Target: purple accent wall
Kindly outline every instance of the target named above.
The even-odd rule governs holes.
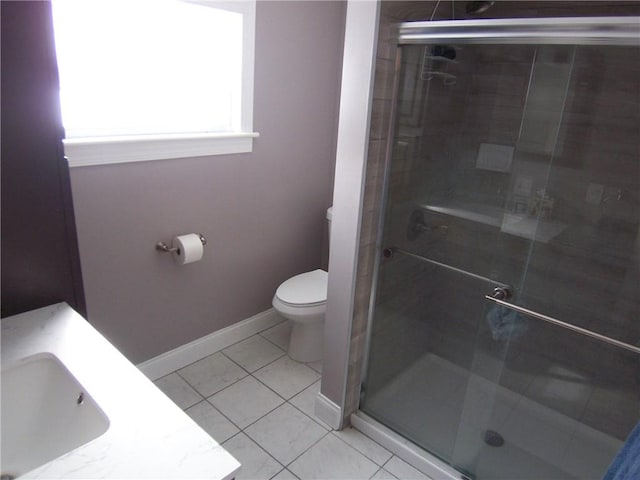
[[[254,129],[261,135],[254,143],[254,153],[102,166],[72,168],[71,179],[89,321],[136,364],[270,308],[271,300],[277,286],[291,275],[321,267],[326,239],[326,208],[331,204],[337,126],[345,9],[344,2],[258,1],[256,16],[255,87]],[[190,232],[201,232],[208,240],[203,261],[179,267],[169,255],[154,250],[156,241],[169,242],[174,235]]]

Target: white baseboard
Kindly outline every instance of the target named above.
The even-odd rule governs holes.
[[[350,416],[351,425],[356,429],[420,471],[431,478],[438,480],[457,480],[463,478],[461,474],[437,458],[378,422],[362,412],[358,411]]]
[[[153,381],[227,347],[284,321],[282,317],[272,308],[223,329],[219,330],[146,361],[136,366],[148,377]]]
[[[316,416],[321,420],[332,428],[338,430],[342,428],[342,411],[340,407],[321,393],[316,396],[314,411]]]

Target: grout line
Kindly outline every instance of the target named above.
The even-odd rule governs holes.
[[[288,356],[287,352],[278,347],[283,353],[278,357],[276,359],[272,360],[258,368],[252,372],[249,372],[249,371],[245,369],[251,376],[252,375],[258,371],[276,362],[285,356]],[[231,358],[226,355],[228,359],[229,358],[233,361]],[[242,368],[244,369],[245,368],[241,367]]]
[[[287,464],[284,466],[287,468],[291,465],[299,458],[309,451],[310,450],[327,436],[331,434],[331,432],[325,432],[325,434],[315,442],[297,456]]]
[[[259,333],[256,333],[251,336],[234,343],[218,351],[224,353],[224,350],[226,350],[233,347],[234,346],[252,339],[255,337],[259,337],[264,340],[275,346],[286,354],[286,352],[283,348],[278,345],[275,344],[268,339],[262,336],[259,331]],[[274,327],[270,327],[270,328],[274,328],[275,326]],[[276,325],[277,326],[281,324]]]
[[[176,373],[193,365],[203,360],[222,352],[222,350],[217,351],[196,360],[188,364],[183,366],[176,370],[175,370],[167,375],[172,373]]]
[[[227,346],[222,349],[218,350],[218,352],[221,352],[233,346],[246,341],[254,337],[260,335],[261,337],[261,333],[276,327],[280,325],[286,321],[286,320],[283,319],[282,321],[275,325],[273,325],[253,334],[250,336],[233,343]],[[265,338],[265,340],[269,340],[267,339]]]
[[[360,432],[351,426],[343,428],[342,432],[350,428],[360,434],[391,455],[391,457],[381,464],[376,461],[376,460],[372,458],[366,453],[355,446],[344,440],[338,435],[337,431],[332,429],[331,432],[332,434],[355,450],[357,451],[376,465],[382,468],[382,465],[388,461],[393,455],[393,453],[361,432]]]
[[[282,320],[278,323],[269,327],[263,329],[258,332],[257,332],[253,335],[259,335],[268,330],[270,330],[283,324],[284,323],[288,322],[288,320],[283,317],[279,314],[278,315],[281,319]]]
[[[182,368],[168,374],[175,373],[191,388],[195,391],[201,400],[181,410],[185,411],[204,401],[239,431],[225,440],[222,444],[229,442],[241,433],[247,438],[270,458],[283,468],[271,478],[273,478],[286,470],[297,477],[288,467],[329,435],[333,435],[338,440],[358,454],[369,460],[379,468],[373,476],[377,474],[396,456],[391,453],[391,457],[380,465],[358,449],[339,437],[334,429],[316,419],[291,402],[291,400],[321,380],[322,373],[311,367],[307,362],[296,362],[304,365],[320,376],[287,399],[253,374],[280,360],[286,356],[290,359],[286,351],[280,346],[263,336],[258,332],[252,336],[258,335],[283,351],[282,355],[251,372],[235,361],[222,350],[214,353],[200,360],[219,353],[241,369],[246,375],[209,396],[205,397],[201,392],[179,373]],[[249,435],[246,430],[285,404],[290,406],[323,429],[323,433],[320,438],[285,465],[278,460]],[[250,376],[261,385],[276,395],[283,402],[262,415],[250,424],[242,428],[226,415],[210,401],[212,397],[235,385]],[[264,330],[263,332],[283,324],[283,322],[277,325]],[[253,337],[249,337],[235,344],[248,340]],[[372,440],[377,446],[379,444]]]
[[[251,375],[254,379],[277,395],[279,398],[283,400],[283,403],[282,403],[275,407],[271,410],[260,417],[253,422],[242,429],[242,431],[243,431],[250,427],[271,413],[285,404],[288,404],[308,417],[316,423],[319,423],[305,413],[303,412],[294,405],[289,400],[284,398],[283,396],[279,394],[256,378]],[[295,396],[296,396],[303,391],[304,391],[304,389],[301,391],[294,395]],[[305,387],[305,389],[307,388],[309,387]],[[238,428],[240,428],[239,425]]]
[[[242,431],[249,427],[263,418],[287,402],[288,401],[272,389],[265,385],[252,375],[250,374],[241,379],[229,385],[217,392],[206,398],[205,399],[209,404],[217,410],[234,425]],[[241,381],[246,379],[250,377],[257,381],[261,385],[265,387],[277,396],[283,402],[278,405],[245,427],[243,428],[236,424],[232,419],[228,417],[214,405],[209,400],[214,396],[235,385]]]
[[[199,395],[206,401],[208,397],[205,397],[194,385],[190,384],[190,382],[180,374],[178,370],[175,370],[177,371],[171,373],[175,373],[181,378]],[[242,369],[248,375],[246,375],[230,384],[215,392],[209,396],[210,397],[223,390],[231,386],[250,375],[246,370]]]
[[[289,401],[285,402],[288,403],[294,408],[322,427],[330,433],[334,432],[334,429],[330,427],[330,426],[323,423],[321,423],[316,419],[313,417],[309,415],[294,404]]]
[[[240,434],[242,434],[247,438],[254,444],[259,448],[279,465],[283,467],[282,469],[286,468],[286,465],[283,465],[283,463],[279,461],[274,457],[267,451],[258,443],[251,438],[248,434],[244,432],[244,430],[239,431],[234,437]],[[226,441],[225,442],[225,443],[230,440],[230,439]],[[282,471],[281,469],[278,473]]]
[[[221,415],[234,426],[240,431],[233,435],[235,436],[238,433],[243,432],[243,429],[232,421],[232,420],[214,405],[207,399],[205,399],[205,403],[206,402],[216,411]]]
[[[309,387],[318,381],[318,379],[314,381],[295,394],[289,399],[286,398],[282,395],[256,377],[251,373],[249,373],[242,367],[221,352],[216,353],[221,353],[232,362],[240,367],[243,371],[247,372],[247,375],[228,385],[214,393],[208,397],[204,397],[200,392],[176,371],[171,373],[177,373],[179,377],[183,379],[196,393],[218,411],[236,427],[243,431],[269,414],[281,406],[285,403],[289,403],[290,399],[296,396]],[[228,417],[210,402],[209,399],[240,382],[249,377],[251,377],[263,386],[269,390],[282,400],[282,403],[272,409],[254,421],[250,424],[243,428],[236,424],[233,420]],[[279,358],[264,366],[266,367],[284,357],[279,357]],[[190,408],[195,405],[201,403],[200,401],[186,408]],[[311,418],[315,423],[319,423],[312,418]],[[289,404],[298,410],[293,404]]]
[[[296,396],[309,387],[321,379],[321,377],[314,379],[311,383],[295,393],[290,397],[286,398],[281,394],[277,392],[272,388],[257,377],[254,374],[266,367],[282,359],[284,357],[280,357],[272,362],[257,370],[254,373],[250,374],[252,376],[258,381],[262,384],[268,388],[273,391],[286,401],[288,401],[292,398]],[[300,362],[296,362],[302,365],[307,365]],[[293,360],[287,355],[289,359],[295,362],[295,360]],[[317,374],[316,370],[310,369]]]
[[[382,471],[382,467],[378,467],[380,468],[375,472],[373,476],[371,476],[369,480],[370,480],[380,473]]]
[[[251,375],[251,372],[250,372],[232,359],[221,350],[220,351],[216,353],[219,353],[230,361],[235,365],[242,369],[243,371],[247,373],[247,375]]]
[[[309,362],[304,364],[306,365],[317,373],[322,376],[322,371],[320,371],[316,370],[312,365],[311,367],[311,363],[317,363],[315,362]],[[321,367],[319,368],[322,368],[322,364]]]
[[[296,479],[300,480],[298,476],[294,474],[286,467],[284,467],[283,470],[282,470],[275,475],[271,477],[270,476],[270,480],[276,477],[281,473],[286,470]]]
[[[206,400],[206,398],[202,395],[200,391],[195,388],[194,386],[189,383],[187,379],[185,379],[177,370],[171,373],[174,373],[188,385],[192,390],[196,392],[197,395]],[[192,406],[198,403],[200,403],[200,401],[199,401],[194,404],[190,406]]]
[[[337,435],[333,429],[330,433],[331,434],[337,439],[343,443],[354,451],[359,454],[363,457],[368,460],[380,469],[382,466],[368,456],[366,454],[344,440]]]
[[[381,469],[385,467],[394,457],[395,456],[392,452],[392,455],[387,461],[383,463],[384,464],[380,466]],[[391,473],[390,471],[389,473]]]
[[[287,320],[284,320],[284,321],[274,326],[264,330],[263,331],[256,334],[256,335],[260,335],[263,338],[279,348],[285,350],[286,353],[287,349],[285,349],[281,346],[277,344],[273,341],[262,334],[268,330],[270,330],[279,326],[281,326],[285,323],[287,323]],[[289,333],[289,337],[290,339],[290,335]]]
[[[287,402],[285,400],[284,402],[278,405],[267,412],[265,413],[257,419],[252,422],[243,428],[236,424],[231,420],[230,421],[244,432],[247,429],[264,418],[265,417],[273,412],[279,408]]]

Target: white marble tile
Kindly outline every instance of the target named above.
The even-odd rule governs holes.
[[[382,468],[376,472],[376,474],[369,480],[396,480],[396,477],[394,476],[390,473]]]
[[[320,390],[320,380],[317,381],[298,394],[291,398],[289,402],[328,430],[332,428],[320,420],[315,414],[315,404],[316,398]]]
[[[275,458],[284,465],[288,464],[310,447],[326,434],[326,430],[291,405],[285,403],[246,429],[244,432]]]
[[[285,351],[259,335],[254,336],[233,345],[223,350],[223,353],[246,370],[252,372],[285,355]]]
[[[185,380],[175,373],[173,373],[154,381],[154,384],[172,400],[177,405],[182,409],[190,407],[203,400],[202,396],[197,393]]]
[[[367,458],[332,434],[328,434],[293,462],[288,467],[294,474],[303,479],[370,479],[377,471],[379,467]]]
[[[297,362],[285,356],[255,372],[254,376],[286,399],[288,399],[300,392],[320,378],[320,374],[302,363]]]
[[[238,460],[242,466],[239,473],[235,476],[236,480],[266,480],[271,478],[279,472],[282,468],[280,464],[243,433],[240,433],[224,443],[222,446]]]
[[[207,401],[203,401],[185,410],[185,411],[191,418],[213,438],[220,444],[235,435],[240,431],[237,427]]]
[[[349,427],[339,431],[332,432],[333,434],[357,450],[371,460],[380,466],[386,463],[392,456],[390,452],[371,439],[351,427]]]
[[[252,377],[248,376],[225,389],[215,394],[207,400],[211,403],[234,423],[239,427],[243,429],[283,403],[284,400],[264,385]]]
[[[313,369],[319,373],[322,373],[323,365],[322,361],[320,360],[321,361],[311,362],[307,363],[308,366]]]
[[[267,339],[287,352],[288,349],[292,326],[288,320],[260,333],[260,335]]]
[[[206,398],[241,379],[247,376],[247,372],[224,355],[218,352],[179,370],[178,373],[193,387]]]
[[[295,475],[288,470],[284,469],[274,477],[273,476],[272,480],[300,480]]]
[[[416,480],[430,480],[432,479],[399,458],[394,456],[384,465],[384,469],[399,479]]]

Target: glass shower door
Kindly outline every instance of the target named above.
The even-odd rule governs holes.
[[[640,100],[640,56],[636,47],[555,45],[437,44],[402,46],[395,136],[390,166],[382,243],[386,258],[378,266],[367,370],[360,409],[465,473],[477,479],[599,478],[629,431],[640,417],[638,352],[584,334],[580,328],[632,346],[639,342],[640,176]],[[540,314],[579,328],[572,329],[540,319]]]
[[[639,383],[640,377],[640,328],[637,321],[640,310],[640,196],[640,76],[640,57],[636,48],[608,46],[538,47],[512,171],[513,186],[501,229],[510,236],[530,238],[526,254],[526,270],[511,298],[495,299],[491,292],[485,297],[484,322],[480,323],[452,464],[478,478],[600,478],[640,416]],[[526,378],[518,389],[506,388],[506,377],[517,375]],[[541,136],[545,123],[556,131]],[[527,205],[525,212],[515,212],[520,201]],[[546,83],[555,82],[557,95]]]
[[[508,202],[509,173],[524,111],[527,91],[536,50],[531,46],[417,46],[402,47],[402,68],[396,134],[388,186],[383,245],[392,246],[392,258],[380,262],[369,352],[369,361],[361,409],[440,457],[450,460],[453,456],[458,426],[463,413],[465,388],[473,361],[477,334],[485,303],[484,294],[500,286],[518,286],[526,268],[526,256],[516,255],[532,241],[522,238],[510,239],[500,230]]]

